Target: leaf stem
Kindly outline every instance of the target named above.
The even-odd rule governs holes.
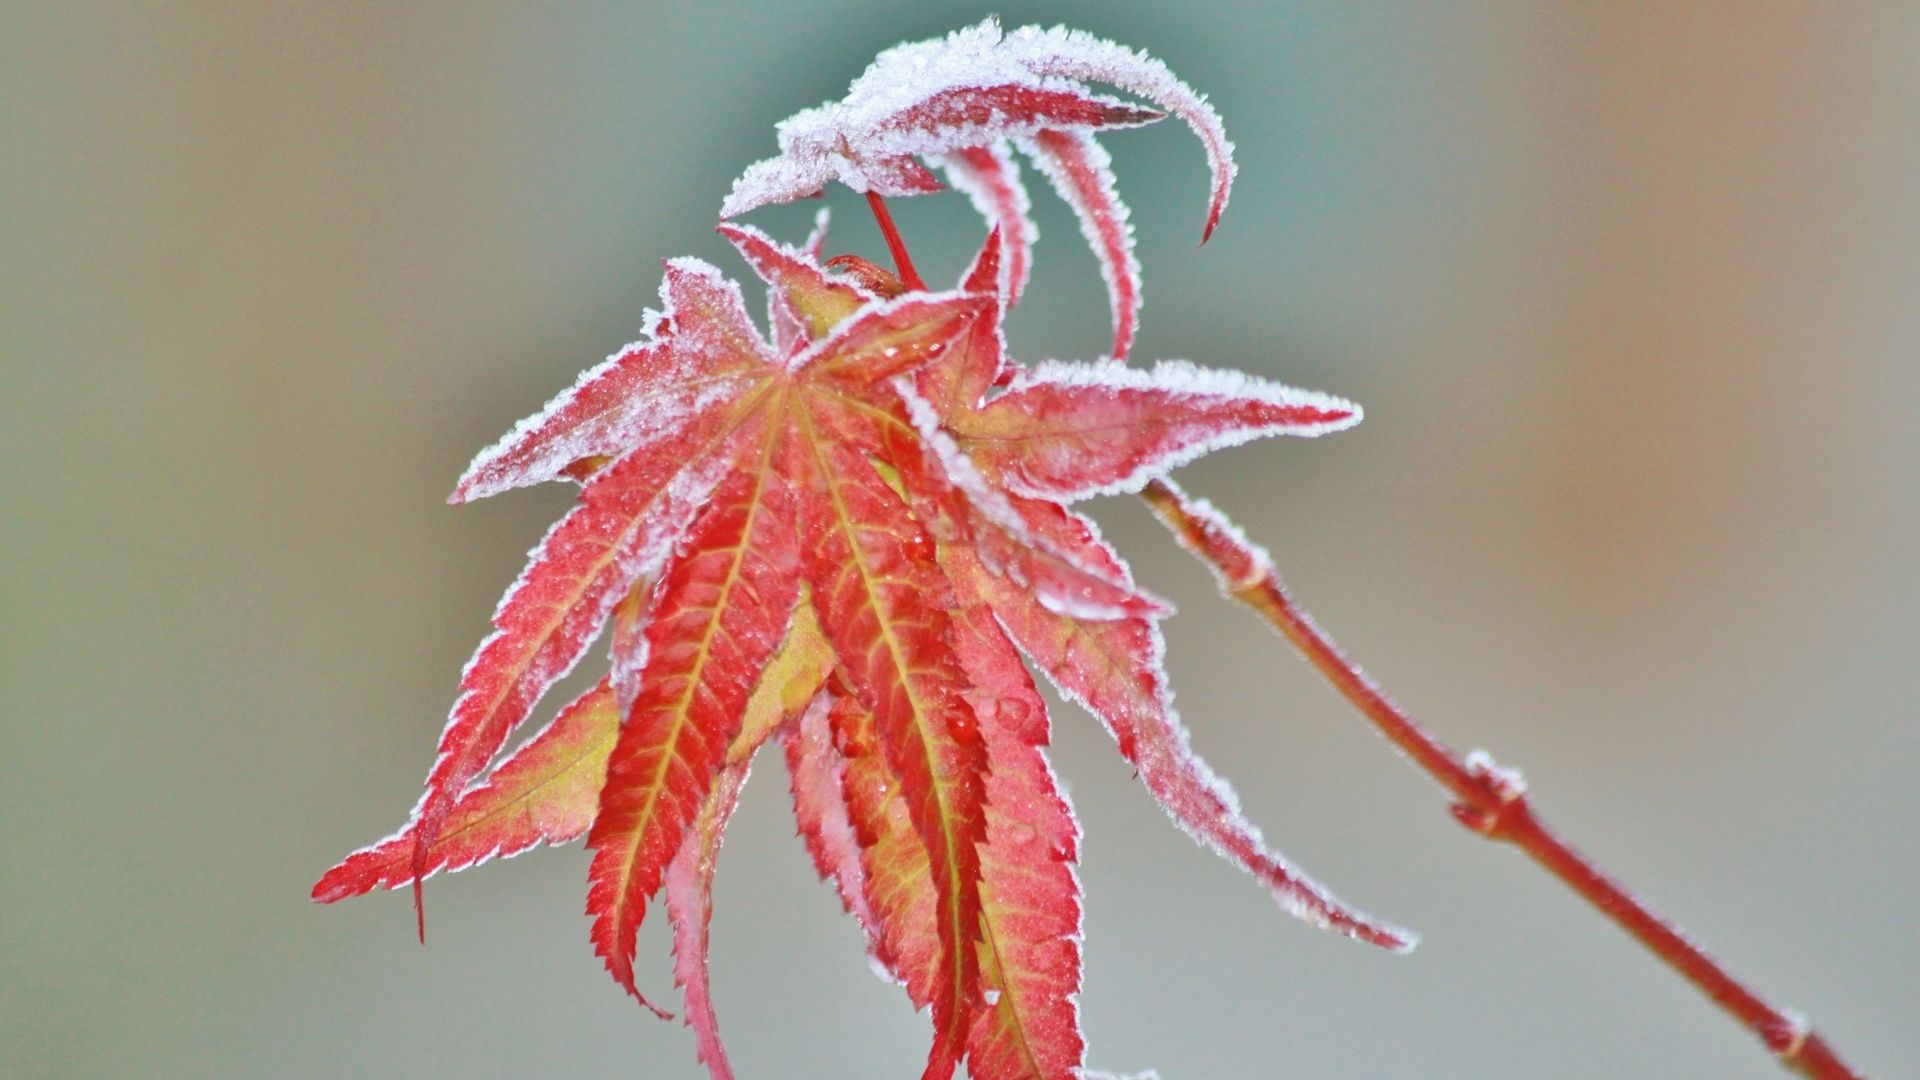
[[[876,192],[868,191],[866,197],[895,263],[899,277],[909,290],[924,291],[927,287],[912,264],[907,248],[894,223],[883,197]]]
[[[1784,1066],[1816,1080],[1855,1080],[1861,1076],[1796,1012],[1770,1003],[1658,913],[1556,833],[1533,811],[1518,773],[1499,766],[1482,751],[1461,758],[1390,699],[1291,598],[1266,555],[1202,501],[1192,500],[1170,482],[1154,481],[1141,496],[1187,548],[1212,566],[1228,593],[1264,617],[1405,756],[1456,797],[1450,812],[1465,826],[1484,837],[1514,845],[1618,925],[1757,1036]]]

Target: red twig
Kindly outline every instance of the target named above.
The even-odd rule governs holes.
[[[1450,808],[1456,820],[1482,836],[1514,845],[1616,923],[1755,1034],[1782,1064],[1808,1077],[1830,1080],[1861,1077],[1797,1012],[1771,1004],[1659,914],[1558,835],[1533,811],[1518,773],[1499,766],[1479,750],[1462,759],[1393,702],[1361,671],[1291,598],[1268,559],[1204,502],[1192,500],[1171,483],[1156,481],[1141,495],[1184,545],[1212,566],[1228,593],[1266,618],[1348,701],[1360,710],[1404,755],[1448,790],[1457,800]]]
[[[899,277],[909,290],[924,291],[926,286],[911,262],[906,246],[897,229],[882,196],[874,192],[868,191],[866,197],[896,265]]]

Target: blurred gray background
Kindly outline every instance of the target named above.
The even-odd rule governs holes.
[[[666,256],[694,253],[742,272],[709,228],[732,176],[772,148],[775,120],[839,93],[878,48],[974,22],[984,8],[715,2],[702,5],[8,4],[0,38],[0,908],[0,1072],[12,1077],[698,1076],[690,1034],[634,1009],[599,970],[585,939],[583,852],[550,850],[435,882],[425,950],[401,894],[316,908],[308,885],[339,856],[398,827],[415,798],[461,667],[526,550],[569,497],[557,486],[454,511],[442,500],[471,453],[633,336]],[[1524,768],[1550,818],[1881,1077],[1919,1072],[1920,716],[1920,9],[1909,3],[1612,5],[995,3],[1007,23],[1066,21],[1150,50],[1214,98],[1239,146],[1240,180],[1216,240],[1197,249],[1205,180],[1199,144],[1174,124],[1108,138],[1138,227],[1148,303],[1138,353],[1242,368],[1361,400],[1368,422],[1333,439],[1246,446],[1183,474],[1272,547],[1299,595],[1396,694],[1451,741]],[[1129,502],[1097,510],[1146,583],[1179,601],[1169,660],[1196,740],[1278,844],[1350,899],[1426,932],[1421,950],[1399,958],[1310,932],[1166,822],[1086,715],[1060,711],[1057,759],[1085,820],[1086,1022],[1094,1066],[1188,1080],[1275,1077],[1773,1077],[1758,1045],[1529,864],[1458,829],[1439,798]],[[763,765],[727,843],[714,932],[716,998],[743,1078],[916,1075],[926,1023],[868,972],[857,931],[811,874],[790,825],[780,767]],[[1068,213],[1041,189],[1037,283],[1011,327],[1021,357],[1092,355],[1107,339],[1105,296]],[[929,276],[953,274],[978,236],[972,213],[952,194],[895,206]],[[839,191],[834,249],[885,257],[857,202]],[[672,999],[663,933],[642,941],[645,986]],[[813,209],[786,206],[752,220],[797,236]]]

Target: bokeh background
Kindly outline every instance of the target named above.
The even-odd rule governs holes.
[[[731,177],[771,149],[774,120],[839,93],[878,48],[973,22],[978,6],[714,2],[698,5],[12,4],[0,32],[0,1071],[11,1077],[699,1076],[687,1031],[643,1016],[601,974],[585,940],[582,851],[546,851],[435,882],[425,950],[402,895],[315,908],[306,888],[338,856],[395,828],[413,802],[462,664],[527,548],[569,497],[557,487],[454,511],[442,499],[472,452],[635,334],[663,257],[690,252],[741,270],[709,228]],[[1177,125],[1110,137],[1148,272],[1141,354],[1240,367],[1363,401],[1368,422],[1331,440],[1246,446],[1184,474],[1274,549],[1297,592],[1368,666],[1448,739],[1525,768],[1549,817],[1880,1076],[1920,1073],[1920,795],[1920,136],[1920,8],[1910,4],[1346,4],[993,4],[1008,23],[1067,21],[1151,50],[1214,98],[1239,145],[1240,179],[1218,237],[1200,250],[1204,157]],[[1178,601],[1170,661],[1195,738],[1279,844],[1350,899],[1426,932],[1416,954],[1394,958],[1308,931],[1164,820],[1087,716],[1061,711],[1056,756],[1085,820],[1086,1022],[1095,1066],[1191,1078],[1776,1076],[1757,1045],[1529,864],[1460,831],[1435,793],[1126,501],[1098,512],[1147,583]],[[867,970],[858,933],[806,867],[776,765],[764,766],[729,837],[715,923],[717,1002],[743,1077],[891,1077],[918,1071],[925,1023]],[[1011,329],[1021,356],[1087,356],[1106,340],[1105,297],[1069,214],[1041,190],[1038,282]],[[970,210],[949,195],[896,207],[927,269],[952,274],[977,237]],[[859,205],[838,191],[836,248],[883,257]],[[671,997],[663,933],[643,941],[647,987]],[[753,220],[794,236],[813,210],[788,206]]]

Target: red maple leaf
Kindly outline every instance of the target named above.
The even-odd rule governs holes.
[[[539,544],[467,670],[422,798],[405,830],[329,870],[312,892],[319,901],[421,883],[428,874],[583,836],[593,851],[587,902],[593,945],[618,983],[645,1004],[632,970],[637,937],[653,899],[664,891],[688,1020],[713,1075],[730,1076],[706,984],[707,924],[719,840],[760,747],[777,737],[784,750],[799,829],[819,870],[865,927],[873,956],[933,1018],[927,1076],[950,1076],[964,1059],[975,1077],[1069,1077],[1081,1070],[1078,826],[1045,755],[1051,723],[1023,659],[1103,722],[1152,795],[1197,839],[1253,873],[1287,910],[1314,924],[1395,949],[1411,939],[1344,906],[1266,846],[1223,782],[1191,751],[1161,667],[1163,603],[1137,588],[1126,565],[1067,504],[1095,494],[1136,489],[1197,455],[1260,436],[1324,434],[1358,422],[1359,408],[1334,398],[1177,362],[1137,371],[1113,363],[1016,365],[1004,349],[1001,316],[1018,299],[1031,232],[1002,141],[1023,140],[1073,198],[1114,266],[1131,267],[1130,241],[1090,131],[1156,115],[1085,92],[1076,79],[1095,78],[1152,95],[1207,134],[1217,177],[1209,228],[1232,170],[1211,109],[1139,54],[1061,31],[1001,33],[992,25],[882,56],[841,109],[782,127],[783,158],[757,166],[729,208],[804,194],[835,177],[878,192],[922,190],[913,154],[943,154],[953,176],[965,176],[996,227],[956,290],[930,293],[863,262],[843,277],[818,261],[824,230],[798,250],[743,225],[720,228],[769,289],[769,339],[753,324],[738,286],[696,259],[671,260],[644,340],[616,353],[478,457],[455,489],[455,503],[559,477],[581,481],[579,501]],[[609,625],[610,674],[487,773],[508,740]],[[1124,353],[1137,292],[1129,269],[1117,281],[1117,356]],[[933,74],[867,94],[906,57]],[[819,132],[836,132],[833,154],[808,149]]]

